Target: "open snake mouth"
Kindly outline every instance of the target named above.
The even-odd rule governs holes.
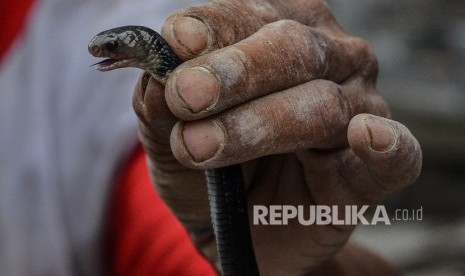
[[[102,71],[109,71],[120,68],[131,67],[137,67],[137,60],[131,57],[128,57],[124,58],[117,58],[119,59],[111,58],[105,59],[90,66],[95,66],[97,70]]]
[[[113,59],[109,58],[111,59],[106,59],[104,60],[91,65],[92,66],[96,66],[96,69],[100,71],[109,71],[120,67],[118,65],[122,61],[124,60]]]

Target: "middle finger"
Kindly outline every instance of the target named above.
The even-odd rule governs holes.
[[[177,122],[171,134],[171,147],[177,160],[189,167],[196,168],[206,168],[219,167],[242,162],[266,155],[284,153],[313,148],[323,149],[344,146],[347,142],[346,132],[349,121],[355,114],[367,112],[384,115],[385,109],[374,110],[372,106],[383,106],[382,104],[372,105],[372,101],[382,101],[377,94],[369,93],[354,93],[349,86],[341,86],[333,82],[322,80],[315,80],[298,86],[254,100],[226,111],[216,116],[193,122]]]

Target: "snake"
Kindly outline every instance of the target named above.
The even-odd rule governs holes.
[[[259,275],[257,263],[252,242],[248,217],[246,193],[242,171],[240,164],[235,164],[224,167],[205,170],[206,181],[211,217],[217,248],[221,272],[225,276],[232,276],[243,275],[252,276]],[[159,33],[145,26],[123,26],[100,32],[89,41],[88,52],[95,57],[105,59],[93,65],[100,71],[109,71],[121,68],[132,67],[141,69],[148,73],[160,84],[165,85],[168,77],[183,61],[178,57],[166,41]]]

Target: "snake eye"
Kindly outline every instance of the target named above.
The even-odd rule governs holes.
[[[118,47],[118,42],[114,40],[113,40],[106,42],[106,49],[111,52],[115,51]]]

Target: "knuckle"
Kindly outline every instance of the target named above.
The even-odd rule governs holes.
[[[325,35],[316,29],[300,23],[296,21],[288,19],[284,19],[269,24],[264,27],[265,34],[269,34],[269,37],[277,37],[276,40],[280,42],[281,55],[289,59],[289,62],[294,63],[298,66],[303,66],[305,70],[311,76],[306,76],[307,80],[320,78],[324,75],[327,69],[327,53],[328,43]]]
[[[354,43],[356,43],[358,50],[359,55],[361,58],[361,64],[360,68],[361,72],[364,77],[376,77],[378,70],[378,62],[376,56],[370,43],[364,39],[356,37],[355,39],[354,37]]]
[[[317,80],[312,82],[318,90],[317,97],[320,98],[316,100],[317,104],[316,106],[321,123],[322,121],[323,134],[327,137],[332,137],[337,134],[346,129],[350,120],[350,106],[347,101],[348,101],[339,85],[333,82],[324,80]]]
[[[368,98],[368,103],[369,105],[367,109],[371,114],[384,117],[390,117],[390,111],[388,106],[386,102],[380,95],[376,94],[370,94]]]
[[[262,19],[266,22],[270,22],[274,21],[279,18],[280,18],[280,14],[278,10],[276,8],[274,4],[269,1],[257,0],[259,1],[245,1],[244,3],[251,11],[254,15],[254,17]]]
[[[347,97],[345,97],[344,93],[339,85],[333,82],[326,81],[326,89],[325,93],[326,101],[331,104],[332,108],[331,107],[329,115],[333,117],[338,119],[338,121],[346,121],[347,123],[349,119],[348,116],[351,112],[347,112],[348,108],[348,101]],[[346,117],[344,120],[340,119]],[[333,108],[336,106],[338,108]]]
[[[263,27],[268,28],[270,28],[276,31],[279,31],[283,33],[287,31],[293,31],[297,28],[301,28],[304,25],[294,20],[288,19],[283,19],[268,24]]]

